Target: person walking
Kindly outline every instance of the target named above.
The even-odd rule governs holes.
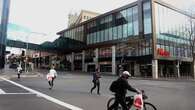
[[[17,71],[18,79],[20,79],[20,76],[22,72],[22,68],[20,64],[17,68]]]
[[[125,104],[127,90],[134,92],[139,94],[139,91],[133,88],[128,82],[129,81],[127,81],[130,76],[131,76],[129,72],[128,71],[124,71],[120,77],[115,81],[111,84],[110,89],[113,92],[115,92],[115,102],[107,109],[110,110],[118,110],[118,105],[120,104],[122,106],[122,110],[128,110],[126,103]],[[131,101],[133,105],[133,98]]]
[[[47,73],[47,78],[50,88],[48,89],[52,89],[54,85],[54,80],[56,79],[57,75],[57,73],[55,69],[53,68],[55,68],[54,65],[53,65],[49,71],[48,75]]]
[[[100,77],[101,79],[100,73],[98,68],[96,68],[95,72],[93,74],[93,80],[92,81],[94,85],[91,89],[90,93],[92,94],[93,90],[97,87],[97,94],[100,95]]]

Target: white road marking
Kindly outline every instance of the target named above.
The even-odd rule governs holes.
[[[35,93],[4,93],[6,94],[2,94],[5,95],[33,95]]]
[[[0,90],[0,94],[5,94],[5,90],[4,92],[1,88]]]
[[[57,99],[42,93],[38,91],[32,89],[24,86],[22,85],[7,79],[2,77],[0,77],[0,79],[2,79],[13,84],[22,88],[32,93],[37,94],[37,95],[42,97],[50,101],[60,105],[64,107],[68,108],[72,110],[84,110],[82,109],[67,103],[61,101]]]

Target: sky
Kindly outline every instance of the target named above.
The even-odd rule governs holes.
[[[15,40],[19,40],[23,41],[28,40],[28,42],[35,43],[39,44],[44,42],[45,41],[52,41],[59,37],[56,33],[66,28],[67,28],[68,16],[68,15],[71,11],[71,13],[80,12],[81,9],[95,11],[93,12],[103,13],[107,12],[125,5],[134,1],[136,0],[11,0],[9,21],[8,38],[14,39]],[[183,9],[190,9],[186,7],[192,7],[192,4],[195,4],[195,0],[163,0],[165,1]]]

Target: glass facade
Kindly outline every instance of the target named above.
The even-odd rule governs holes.
[[[138,26],[138,5],[131,7],[120,11],[95,20],[86,24],[87,26],[86,34],[87,36],[87,44],[94,44],[109,41],[113,40],[117,40],[129,37],[138,36],[138,31],[139,33]]]
[[[133,42],[135,43],[126,44],[122,43],[117,45],[116,48],[116,55],[117,57],[128,56],[126,57],[140,56],[151,55],[152,53],[151,47],[152,41],[150,40],[142,40],[144,41]]]
[[[156,27],[157,45],[157,52],[158,56],[163,57],[187,58],[191,57],[190,48],[189,36],[186,29],[188,28],[189,17],[174,10],[157,3],[155,3],[155,11]]]
[[[63,36],[62,34],[61,36],[72,39],[80,41],[82,41],[83,43],[84,39],[84,26],[78,26],[80,27],[76,27],[65,32],[64,32]]]
[[[100,48],[99,51],[99,58],[112,57],[112,48],[110,47],[106,47],[108,48]]]
[[[68,37],[69,38],[86,42],[87,45],[91,45],[99,43],[101,43],[109,41],[117,41],[131,39],[136,37],[139,36],[139,23],[138,14],[143,14],[143,20],[144,36],[147,38],[143,41],[139,41],[135,43],[130,43],[126,48],[126,55],[131,56],[139,56],[150,55],[152,54],[151,47],[152,30],[151,7],[151,2],[148,0],[149,1],[145,1],[142,3],[143,7],[143,11],[138,12],[138,4],[135,4],[130,6],[111,13],[104,16],[98,17],[95,19],[91,21],[84,23],[80,26],[70,29],[64,32],[64,37]],[[119,55],[121,51],[122,50],[120,50]]]
[[[86,42],[87,45],[92,45],[109,41],[119,41],[123,40],[122,42],[138,36],[140,31],[138,26],[143,26],[144,39],[133,42],[126,43],[122,44],[123,49],[120,48],[121,44],[116,44],[117,49],[116,56],[121,57],[122,55],[131,56],[139,56],[152,55],[152,15],[152,11],[151,7],[152,5],[150,0],[145,0],[142,2],[143,10],[138,11],[140,8],[138,4],[139,2],[134,3],[134,5],[127,6],[124,8],[119,9],[92,20],[84,23],[80,26],[75,27],[67,30],[64,34],[64,36],[73,39],[81,41]],[[162,5],[155,1],[154,7],[155,5],[155,12],[153,16],[155,16],[155,24],[157,40],[157,55],[164,58],[167,57],[187,58],[191,57],[188,34],[186,33],[186,29],[188,20],[187,16],[178,12],[167,6]],[[138,17],[141,13],[143,17],[142,22],[139,21]],[[105,56],[104,54],[106,50],[103,49],[100,56]],[[108,54],[111,51],[110,48]],[[109,54],[110,58],[112,56]],[[139,24],[142,23],[144,24]]]
[[[88,59],[93,59],[95,56],[95,50],[93,49],[88,49],[90,50],[86,50],[85,53],[85,58]]]
[[[8,20],[9,8],[10,0],[0,0],[0,69],[4,68],[5,60],[5,48],[6,44],[7,32],[7,26]]]
[[[144,24],[144,34],[151,34],[152,33],[152,29],[151,24],[152,26],[151,12],[151,2],[147,2],[143,3],[143,10]]]

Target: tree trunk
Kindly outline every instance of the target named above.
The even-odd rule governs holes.
[[[195,60],[193,58],[192,67],[192,76],[194,80],[195,78]]]
[[[191,44],[191,50],[192,58],[191,71],[191,75],[194,80],[195,78],[195,57],[194,48],[194,44]]]
[[[193,52],[193,56],[192,67],[192,76],[194,80],[195,78],[195,54]]]

